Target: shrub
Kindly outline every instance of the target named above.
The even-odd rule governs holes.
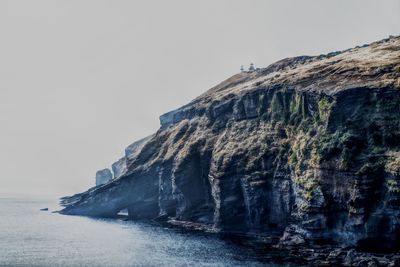
[[[295,151],[292,151],[292,152],[289,158],[290,163],[294,164],[297,163],[298,160],[297,155]]]
[[[329,102],[331,101],[329,99],[324,97],[318,102],[319,116],[322,121],[326,121],[328,117],[330,111],[333,105],[333,102]]]

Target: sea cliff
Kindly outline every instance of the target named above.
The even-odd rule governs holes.
[[[333,247],[353,247],[360,250],[390,253],[398,252],[400,248],[400,37],[392,37],[371,44],[318,56],[303,56],[281,60],[267,67],[234,75],[184,106],[160,117],[161,127],[156,133],[140,143],[140,147],[125,160],[123,174],[107,183],[71,197],[64,197],[62,214],[113,217],[122,209],[127,209],[131,219],[160,219],[196,223],[224,232],[243,233],[277,237],[276,247],[314,246],[328,244]]]

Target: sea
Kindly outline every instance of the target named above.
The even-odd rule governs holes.
[[[29,267],[86,266],[102,267],[107,266],[218,266],[283,266],[269,261],[268,253],[260,252],[260,247],[250,245],[242,240],[212,233],[185,230],[181,228],[167,226],[154,222],[143,222],[128,221],[121,219],[100,219],[77,216],[67,216],[52,212],[59,210],[58,199],[49,197],[0,195],[0,266],[14,267],[23,266]],[[40,211],[47,207],[49,211]]]

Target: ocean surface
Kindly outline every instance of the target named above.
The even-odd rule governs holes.
[[[85,217],[60,215],[60,214],[50,212],[59,209],[56,198],[50,199],[31,197],[0,196],[0,266],[27,266],[32,267],[39,266],[43,267],[70,266],[93,266],[97,267],[108,266],[277,266],[270,263],[252,248],[239,242],[213,234],[189,231],[185,231],[178,228],[168,227],[153,223],[125,221],[116,219],[94,219]],[[41,208],[49,208],[49,211],[40,211]]]

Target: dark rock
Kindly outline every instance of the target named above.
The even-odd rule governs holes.
[[[305,230],[296,225],[291,225],[286,228],[279,242],[279,247],[288,247],[304,245],[306,242],[305,240],[306,232]]]

